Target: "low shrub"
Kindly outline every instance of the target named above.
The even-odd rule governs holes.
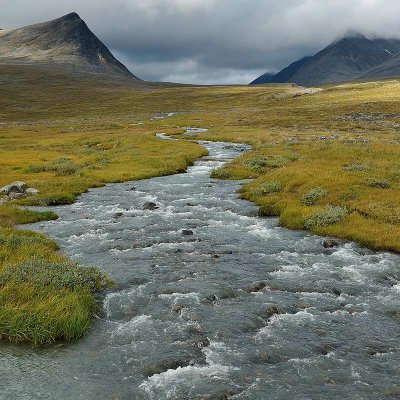
[[[280,182],[276,181],[269,181],[271,182],[266,182],[262,184],[254,189],[253,194],[257,196],[261,196],[272,193],[277,193],[281,191],[282,191],[282,186]]]
[[[71,175],[77,172],[81,167],[80,165],[74,162],[68,158],[59,158],[47,164],[39,165],[30,165],[26,168],[26,172],[30,173],[47,172],[54,172],[58,175]]]
[[[328,205],[324,208],[314,213],[305,220],[304,224],[305,228],[310,230],[314,229],[318,227],[325,226],[340,222],[348,213],[348,209],[345,207]]]
[[[371,187],[387,189],[390,188],[391,185],[389,180],[385,179],[375,178],[370,178],[368,181],[369,186]]]
[[[210,176],[212,177],[210,178],[221,179],[228,179],[230,178],[230,174],[223,168],[225,167],[217,167],[219,168],[214,168],[211,172]]]
[[[327,195],[327,191],[322,188],[314,188],[310,190],[302,197],[301,202],[304,205],[310,206],[315,204],[318,200]]]
[[[340,194],[339,199],[345,201],[354,200],[358,198],[358,194],[354,192],[346,192],[348,193],[344,193]]]
[[[350,163],[352,164],[344,164],[342,168],[345,171],[360,171],[367,170],[368,168],[368,166],[364,164]]]
[[[242,162],[243,165],[249,168],[253,171],[261,173],[265,171],[270,168],[273,169],[277,168],[281,168],[291,162],[298,160],[298,156],[295,154],[291,154],[287,156],[257,156],[247,159]]]

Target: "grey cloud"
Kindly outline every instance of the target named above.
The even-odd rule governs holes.
[[[78,12],[96,34],[139,76],[145,79],[205,83],[247,83],[261,73],[278,70],[303,55],[312,54],[349,30],[356,30],[367,34],[391,37],[400,37],[398,0],[179,0],[116,0],[112,1],[88,0],[74,0],[64,1],[36,0],[30,5],[24,0],[0,0],[0,27],[10,28],[51,19],[72,11]]]

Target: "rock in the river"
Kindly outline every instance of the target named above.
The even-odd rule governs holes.
[[[259,292],[265,288],[267,286],[265,282],[259,282],[255,283],[245,290],[250,293],[253,292]]]
[[[150,377],[154,375],[163,373],[169,370],[175,370],[179,368],[182,368],[187,367],[191,365],[194,365],[194,361],[192,359],[188,358],[181,358],[183,359],[171,360],[161,360],[159,364],[148,366],[145,367],[144,370],[147,376]]]
[[[213,303],[218,300],[218,297],[216,295],[212,294],[210,295],[209,295],[205,298],[205,302],[208,303]]]
[[[280,313],[279,309],[274,305],[270,305],[266,310],[266,315],[268,320],[269,319],[273,316]]]
[[[192,230],[184,229],[183,231],[182,229],[182,234],[185,236],[190,236],[194,234]]]
[[[258,359],[261,361],[268,361],[272,358],[271,357],[268,353],[265,352],[263,352],[258,354]]]
[[[183,306],[179,304],[175,304],[174,306],[173,304],[172,310],[177,313],[180,313],[183,308]]]
[[[196,343],[196,346],[200,349],[204,348],[210,345],[210,340],[206,337],[204,337]]]
[[[156,203],[152,202],[146,202],[145,204],[144,202],[142,209],[145,210],[155,210],[159,208]]]
[[[325,344],[318,347],[317,346],[317,351],[321,354],[326,356],[327,355],[333,351],[333,347],[332,346],[328,344]]]
[[[114,214],[113,217],[115,219],[119,218],[123,216],[123,213],[122,212],[118,212]]]
[[[339,246],[339,242],[333,239],[327,239],[323,241],[323,247],[326,248],[332,248],[337,247]]]

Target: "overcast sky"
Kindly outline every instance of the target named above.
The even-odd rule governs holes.
[[[134,74],[143,79],[195,83],[247,83],[266,71],[275,71],[284,67],[289,63],[305,55],[312,54],[349,30],[355,30],[370,35],[378,35],[390,37],[400,37],[400,0],[31,0],[0,0],[0,29],[12,28],[56,18],[74,10],[84,19],[92,30]]]

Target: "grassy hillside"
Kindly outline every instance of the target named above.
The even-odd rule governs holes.
[[[86,332],[95,309],[94,293],[110,283],[98,270],[75,265],[56,252],[56,245],[42,236],[15,229],[16,224],[57,217],[52,213],[38,213],[23,209],[24,205],[48,205],[69,203],[88,188],[111,182],[143,178],[182,171],[196,158],[204,154],[202,146],[184,140],[169,142],[155,138],[154,133],[163,132],[180,136],[187,125],[208,128],[209,132],[193,135],[197,138],[251,143],[255,149],[212,174],[221,178],[255,178],[243,187],[241,195],[258,203],[262,215],[279,215],[282,225],[355,240],[372,248],[399,251],[400,179],[400,83],[395,80],[321,87],[324,90],[308,90],[290,85],[205,87],[140,84],[104,81],[96,77],[73,77],[60,70],[0,65],[0,186],[19,179],[40,190],[40,195],[23,198],[0,206],[0,338],[11,340],[26,340],[36,343],[50,342],[58,338],[74,339]],[[171,111],[174,115],[161,119]]]

